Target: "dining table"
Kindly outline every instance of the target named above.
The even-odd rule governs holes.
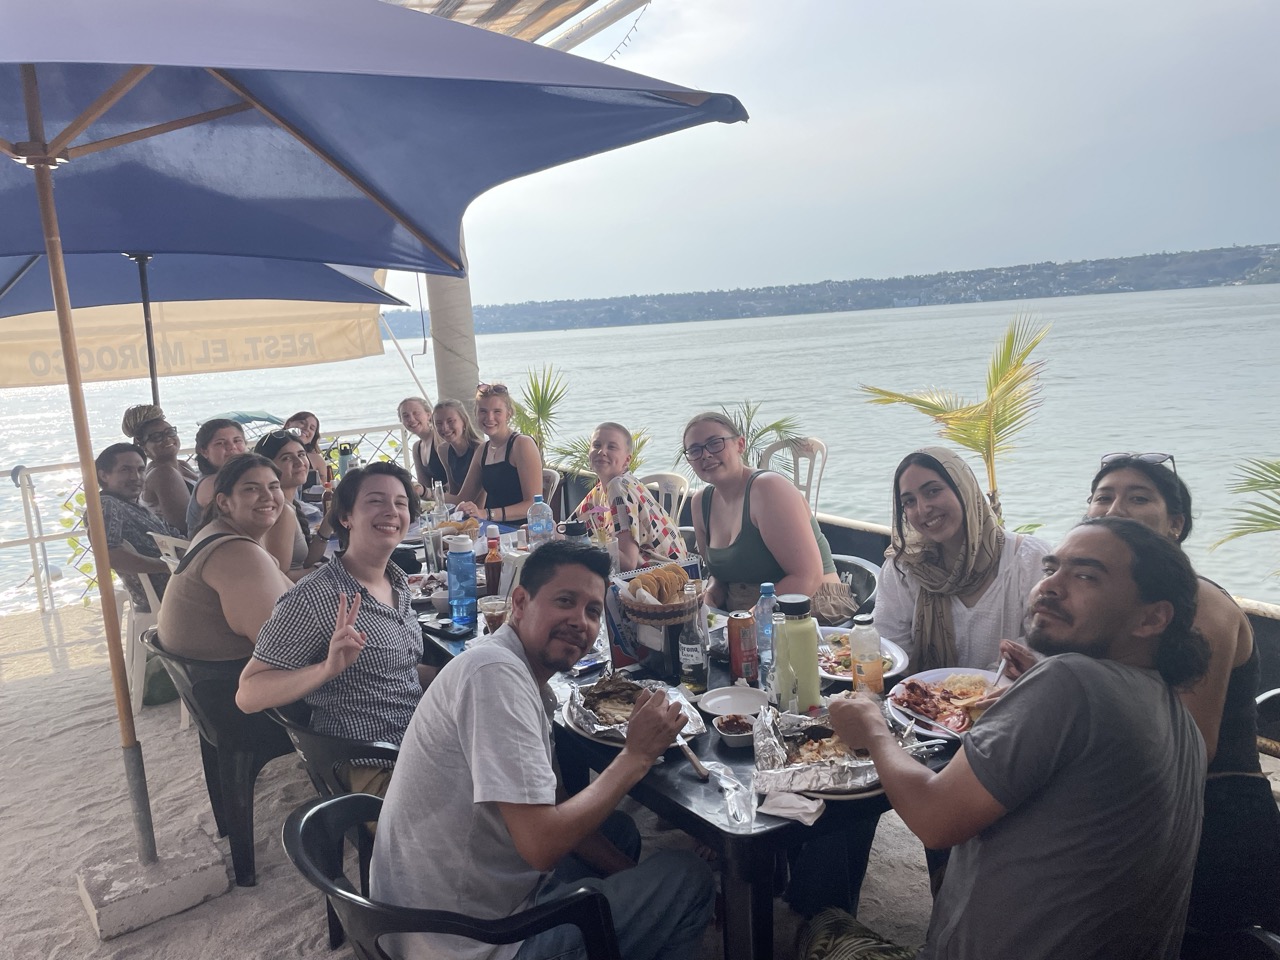
[[[720,867],[723,899],[723,955],[734,960],[769,960],[774,954],[775,863],[780,856],[812,840],[840,833],[860,821],[877,818],[891,807],[881,790],[825,796],[825,811],[810,827],[796,820],[756,813],[749,825],[739,825],[729,818],[725,797],[715,774],[708,782],[699,779],[690,761],[674,745],[629,792],[633,799],[714,852]],[[616,757],[621,747],[589,737],[575,729],[558,709],[554,725],[556,751],[565,788],[572,794],[587,786],[591,773],[603,771]],[[703,762],[721,763],[731,777],[750,787],[755,765],[752,747],[729,747],[708,717],[705,733],[687,739],[690,749]],[[424,632],[428,657],[441,664],[460,654],[472,641],[447,640]],[[550,682],[562,706],[574,686],[594,683],[602,672],[598,669],[577,677],[561,673]],[[708,688],[730,686],[728,664],[712,659]],[[943,767],[953,751],[947,751],[926,761],[934,768]]]

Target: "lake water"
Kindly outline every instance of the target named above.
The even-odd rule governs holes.
[[[519,385],[529,367],[552,361],[564,374],[570,390],[556,434],[563,439],[585,434],[600,420],[615,420],[652,434],[644,470],[668,470],[680,446],[680,427],[696,410],[741,400],[760,401],[766,419],[796,415],[804,433],[824,439],[831,455],[822,483],[820,510],[887,523],[892,472],[905,453],[938,440],[930,420],[908,408],[870,406],[858,388],[862,383],[908,391],[934,385],[977,398],[994,344],[1015,314],[1029,314],[1053,328],[1033,356],[1045,361],[1041,409],[997,468],[1005,515],[1010,525],[1039,521],[1050,541],[1062,535],[1083,513],[1090,480],[1101,454],[1114,451],[1169,451],[1194,495],[1194,531],[1186,546],[1199,571],[1239,594],[1279,603],[1280,534],[1247,537],[1210,551],[1242,497],[1226,492],[1235,465],[1243,459],[1280,457],[1280,391],[1274,367],[1280,352],[1280,285],[1049,299],[623,328],[480,336],[478,347],[483,378]],[[397,401],[418,391],[391,345],[386,356],[328,365],[161,381],[162,404],[188,444],[199,420],[226,409],[266,409],[284,417],[300,407],[316,411],[324,429],[394,422]],[[6,447],[3,470],[75,458],[65,387],[5,391]],[[149,397],[145,380],[86,387],[95,450],[118,440],[122,409]],[[31,573],[26,549],[0,550],[0,597],[17,598],[12,588]],[[0,494],[0,526],[6,539],[24,535],[17,489]],[[435,382],[429,344],[414,366],[429,391]],[[422,343],[403,343],[407,352],[422,351]]]

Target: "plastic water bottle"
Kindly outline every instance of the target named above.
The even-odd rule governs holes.
[[[449,549],[447,557],[448,595],[453,622],[467,625],[476,623],[477,605],[477,574],[473,542],[467,535],[457,535],[449,538]]]
[[[555,535],[555,524],[553,511],[549,504],[545,503],[541,495],[535,495],[533,505],[528,509],[527,516],[529,546],[531,550],[542,544],[553,540]]]
[[[773,615],[776,604],[775,584],[769,582],[761,583],[761,595],[753,610],[757,634],[756,636],[760,677],[764,680],[774,661],[773,624]]]

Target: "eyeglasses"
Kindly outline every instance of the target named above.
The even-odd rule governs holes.
[[[683,452],[686,459],[691,462],[695,462],[701,459],[704,453],[716,454],[723,450],[727,441],[736,438],[727,436],[716,436],[709,439],[703,443],[695,444],[687,448]]]
[[[178,431],[174,427],[170,427],[165,430],[159,430],[149,433],[143,438],[145,443],[160,443],[168,439],[174,438],[178,438]]]
[[[1173,454],[1154,452],[1139,453],[1135,452],[1114,452],[1106,454],[1101,457],[1100,466],[1104,467],[1119,460],[1131,459],[1155,465],[1168,462],[1172,471],[1176,475],[1176,461]]]
[[[508,387],[506,385],[499,383],[490,384],[486,383],[478,383],[476,390],[477,396],[488,396],[496,394],[505,395],[509,393]]]

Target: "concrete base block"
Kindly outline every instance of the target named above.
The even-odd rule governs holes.
[[[172,851],[160,856],[157,863],[144,866],[134,859],[107,862],[84,867],[76,876],[79,892],[100,940],[107,940],[181,912],[228,891],[230,883],[222,854],[209,838],[197,830],[168,843]]]

